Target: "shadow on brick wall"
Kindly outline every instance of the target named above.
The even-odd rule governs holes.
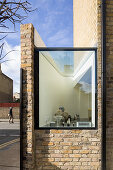
[[[33,108],[32,99],[32,92],[27,89],[28,83],[30,79],[31,82],[31,78],[27,72],[27,70],[23,70],[22,74],[21,85],[21,103],[20,112],[21,110],[20,117],[20,135],[20,148],[21,160],[20,158],[21,164],[20,162],[21,169],[34,169],[35,165],[34,160],[34,152],[32,150],[32,118],[32,112]]]
[[[58,143],[56,143],[56,144],[52,141],[50,140],[53,135],[50,131],[51,130],[36,130],[36,170],[60,170],[62,169],[57,166],[59,166],[61,162],[60,161],[60,155],[57,151],[59,151],[59,148],[56,148],[58,147]],[[55,149],[56,150],[56,154],[55,151]],[[57,144],[57,146],[55,145]]]

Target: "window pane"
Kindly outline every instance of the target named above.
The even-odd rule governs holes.
[[[76,98],[75,101],[76,99],[75,103],[76,105],[75,109],[77,114],[79,114],[80,117],[82,122],[87,121],[91,121],[92,109],[92,78],[91,80],[92,71],[91,66],[81,78],[75,86],[75,91],[74,89],[75,94],[74,94]]]
[[[95,51],[39,51],[39,127],[74,127],[72,128],[81,127],[95,127]]]

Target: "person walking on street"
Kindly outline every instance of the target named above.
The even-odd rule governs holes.
[[[13,120],[13,112],[12,111],[13,107],[10,107],[9,114],[8,113],[9,119],[9,123],[14,123]]]

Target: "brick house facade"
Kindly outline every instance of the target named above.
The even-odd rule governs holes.
[[[112,74],[113,56],[112,37],[113,31],[112,27],[113,19],[112,8],[113,4],[113,0],[106,0],[106,20],[106,45],[106,65],[106,142],[106,168],[103,162],[104,157],[103,156],[103,124],[102,118],[103,118],[103,109],[102,103],[103,99],[102,92],[103,85],[102,68],[103,64],[102,57],[102,19],[102,2],[99,0],[90,0],[90,4],[88,0],[83,0],[81,5],[80,0],[76,1],[73,1],[74,23],[74,47],[97,47],[97,80],[98,92],[97,98],[98,106],[98,128],[94,130],[53,130],[40,130],[34,129],[34,88],[34,50],[35,46],[40,47],[45,47],[44,43],[41,39],[39,35],[34,28],[32,24],[21,25],[21,68],[23,69],[22,92],[22,119],[22,138],[21,142],[22,150],[22,169],[36,169],[38,170],[43,169],[47,170],[54,169],[58,170],[61,169],[79,170],[90,169],[98,170],[102,169],[112,170],[113,164],[113,153],[112,144],[113,146],[112,137],[113,130],[112,103],[113,78]]]

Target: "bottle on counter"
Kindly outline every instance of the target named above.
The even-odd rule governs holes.
[[[70,126],[71,122],[71,118],[69,117],[68,116],[67,125],[68,126]]]

